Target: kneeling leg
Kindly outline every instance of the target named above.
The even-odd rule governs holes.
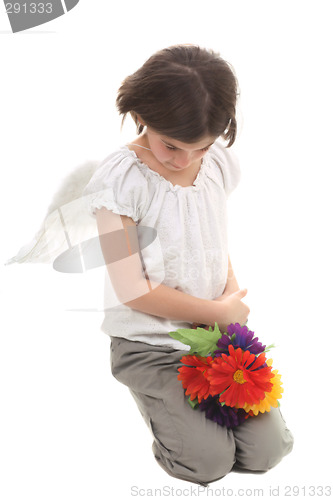
[[[293,445],[293,437],[290,431],[286,426],[279,408],[272,408],[270,412],[266,412],[255,417],[250,417],[242,424],[234,429],[234,435],[236,446],[236,461],[234,469],[237,470],[259,471],[264,472],[270,469],[279,463],[285,455],[291,452]]]
[[[178,383],[174,390],[170,394],[171,398],[168,398],[168,394],[164,394],[163,399],[156,399],[141,393],[130,390],[142,414],[154,437],[153,452],[158,464],[171,476],[206,486],[211,482],[220,479],[230,472],[235,462],[235,445],[232,431],[228,430],[205,418],[205,414],[198,409],[193,411],[184,397],[184,392]]]

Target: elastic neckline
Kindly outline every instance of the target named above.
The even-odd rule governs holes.
[[[129,154],[136,159],[139,164],[139,166],[147,171],[151,177],[164,183],[168,186],[171,191],[186,190],[190,189],[194,190],[198,189],[203,179],[204,175],[204,167],[207,163],[206,159],[209,152],[209,150],[206,154],[202,159],[201,165],[196,177],[192,185],[186,186],[181,186],[178,184],[174,184],[170,181],[166,179],[160,174],[152,169],[138,157],[134,150],[130,149],[127,143],[122,149],[126,149]]]
[[[141,148],[146,150],[151,151],[151,149],[149,148],[147,148],[141,145],[134,143],[130,143],[130,144]]]

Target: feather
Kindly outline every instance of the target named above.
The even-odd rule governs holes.
[[[89,215],[87,203],[89,196],[82,196],[85,187],[100,164],[98,161],[89,161],[75,168],[69,175],[65,177],[54,196],[39,230],[28,244],[22,247],[17,254],[6,262],[6,265],[14,263],[52,263],[57,256],[77,244],[83,241],[98,235],[95,219]]]

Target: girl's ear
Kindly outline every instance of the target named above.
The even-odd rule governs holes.
[[[140,115],[137,114],[136,117],[137,115],[137,119],[139,123],[143,126],[146,126],[146,124],[143,119],[142,119]]]

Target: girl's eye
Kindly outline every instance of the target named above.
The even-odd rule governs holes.
[[[173,150],[173,151],[177,150],[177,148],[172,146],[166,145],[165,145],[168,150]],[[210,147],[209,146],[205,148],[203,148],[199,151],[204,152],[205,152],[209,150]]]

